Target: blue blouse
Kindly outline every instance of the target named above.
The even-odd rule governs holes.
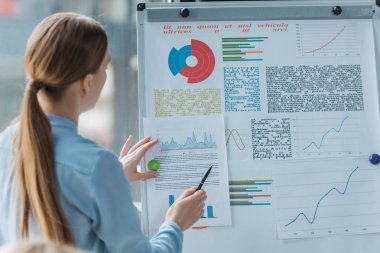
[[[82,137],[78,133],[76,124],[68,119],[52,115],[48,115],[52,128],[53,137],[55,146],[56,172],[60,202],[72,229],[78,247],[93,252],[110,252],[114,253],[139,252],[182,252],[183,233],[174,221],[168,221],[163,224],[158,232],[153,238],[149,239],[143,235],[137,210],[133,204],[130,188],[123,170],[122,165],[115,154],[91,141]],[[19,239],[19,232],[20,206],[18,194],[17,178],[15,178],[14,166],[12,160],[12,147],[14,135],[20,125],[16,124],[9,127],[0,134],[0,245]],[[30,216],[30,238],[40,238],[39,228],[35,220]]]

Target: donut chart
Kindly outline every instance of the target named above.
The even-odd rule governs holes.
[[[193,84],[201,82],[205,80],[210,76],[214,69],[215,65],[215,57],[213,52],[209,46],[203,42],[198,40],[192,39],[191,41],[191,45],[184,46],[178,50],[174,48],[170,51],[168,62],[171,73],[175,76],[179,73],[183,76],[188,78],[187,82],[190,84]],[[197,64],[194,66],[188,66],[186,62],[187,58],[191,56],[195,57],[197,60]]]

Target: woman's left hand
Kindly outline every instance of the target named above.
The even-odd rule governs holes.
[[[148,179],[158,177],[159,173],[154,171],[144,172],[139,172],[138,170],[139,164],[142,158],[149,149],[158,143],[158,139],[151,140],[151,137],[149,136],[141,140],[132,147],[131,146],[133,140],[132,136],[129,136],[124,145],[120,154],[119,159],[123,166],[124,170],[129,182],[135,182],[140,180],[144,181]]]

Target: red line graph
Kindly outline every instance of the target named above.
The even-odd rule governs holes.
[[[243,150],[245,149],[245,145],[239,133],[236,129],[227,129],[225,130],[226,138],[226,144],[229,144],[230,142],[230,140],[231,136],[235,144],[239,150]],[[238,143],[239,141],[240,143],[240,144]]]
[[[321,47],[308,51],[304,52],[307,54],[316,52],[328,46],[333,42],[343,33],[346,28],[346,26],[344,26],[333,38],[323,45]]]

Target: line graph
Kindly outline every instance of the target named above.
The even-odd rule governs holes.
[[[357,38],[357,27],[355,24],[346,22],[338,22],[335,24],[331,24],[327,25],[314,22],[308,22],[310,23],[296,24],[296,37],[297,49],[300,56],[305,57],[355,57],[360,55],[358,42],[361,38]]]
[[[337,35],[336,35],[329,41],[320,47],[309,51],[304,52],[307,53],[305,54],[312,53],[316,52],[328,46],[333,42],[342,34],[346,27],[344,25],[343,28],[339,31]]]
[[[294,127],[292,147],[293,149],[294,157],[301,158],[319,158],[346,157],[356,155],[362,155],[363,151],[360,147],[366,146],[365,139],[366,133],[363,132],[363,120],[358,116],[344,113],[339,115],[338,114],[327,117],[305,117],[296,118]]]
[[[343,191],[341,191],[335,187],[332,188],[325,194],[320,198],[315,208],[315,210],[312,219],[309,219],[306,214],[302,212],[297,215],[292,221],[284,225],[286,227],[292,224],[298,220],[298,218],[303,217],[306,219],[309,224],[314,224],[315,220],[316,220],[317,212],[321,202],[322,202],[324,198],[325,198],[331,193],[335,191],[339,194],[343,196],[346,192],[351,178],[355,171],[356,171],[360,168],[357,166],[350,174],[348,178]]]
[[[235,129],[227,129],[225,130],[226,138],[226,145],[230,144],[231,143],[230,139],[232,138],[233,142],[238,149],[240,150],[244,150],[246,146],[245,145],[243,140],[239,132]]]
[[[205,149],[216,148],[216,144],[213,140],[211,134],[207,135],[205,131],[203,141],[198,141],[196,137],[195,132],[193,132],[192,137],[187,137],[185,143],[181,144],[176,141],[172,136],[170,140],[171,141],[167,141],[163,140],[161,144],[161,151],[178,150],[199,149]]]
[[[225,139],[227,155],[227,160],[251,160],[251,144],[252,134],[250,129],[246,128],[237,127],[239,122],[241,126],[242,125],[250,124],[248,120],[245,122],[240,122],[235,121],[231,124],[232,121],[227,123],[225,130]]]
[[[313,159],[282,162],[274,171],[274,191],[278,237],[283,239],[327,236],[341,234],[362,234],[380,230],[380,201],[378,197],[380,193],[380,184],[377,169],[370,165],[366,156],[356,157],[328,159]]]
[[[334,128],[332,128],[327,131],[323,135],[321,139],[319,144],[315,143],[317,142],[312,142],[304,148],[302,149],[305,150],[309,148],[314,145],[317,149],[320,149],[326,136],[330,133],[335,131],[337,133],[341,132],[344,122],[350,117],[346,116],[342,121],[338,129]]]

